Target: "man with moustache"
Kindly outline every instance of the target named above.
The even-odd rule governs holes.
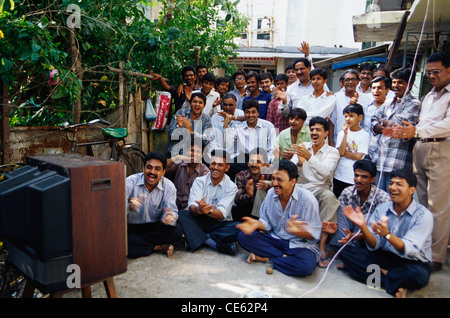
[[[222,109],[211,117],[211,124],[212,128],[217,128],[222,134],[225,128],[232,128],[239,124],[240,122],[244,120],[244,111],[240,109],[237,109],[237,99],[235,95],[230,92],[224,95],[222,99],[223,100],[222,105]]]
[[[433,88],[426,96],[423,101],[417,126],[404,120],[402,125],[394,125],[394,138],[417,138],[413,151],[413,170],[418,179],[417,191],[419,202],[431,211],[435,219],[432,248],[433,260],[431,267],[432,272],[440,270],[445,263],[450,232],[450,201],[448,197],[448,190],[450,186],[450,162],[449,158],[450,154],[450,54],[442,52],[435,52],[427,59],[426,74]]]
[[[411,172],[400,170],[392,171],[388,190],[392,202],[380,203],[367,220],[359,207],[345,206],[344,215],[360,229],[365,247],[346,246],[339,255],[350,275],[358,281],[367,284],[370,277],[378,274],[378,281],[385,287],[386,292],[398,298],[404,298],[408,289],[419,289],[427,285],[430,277],[431,249],[431,234],[433,227],[433,217],[430,211],[414,200],[413,196],[417,182],[416,176]],[[379,268],[374,274],[374,266]]]
[[[182,235],[182,230],[178,220],[178,209],[176,203],[176,189],[173,183],[168,179],[164,177],[165,170],[167,165],[167,159],[162,153],[156,152],[150,152],[145,156],[143,172],[129,176],[126,180],[127,218],[128,257],[133,258],[150,255],[154,251],[158,251],[166,254],[170,258],[174,251],[173,243],[181,239]]]
[[[245,77],[246,78],[247,88],[249,95],[244,98],[243,103],[247,100],[251,99],[257,101],[259,105],[259,118],[266,119],[268,106],[272,98],[272,95],[263,91],[259,89],[260,81],[260,75],[253,71],[248,72]]]
[[[384,190],[378,189],[374,184],[377,170],[375,164],[369,160],[363,159],[355,162],[353,166],[354,172],[354,185],[348,187],[344,189],[338,199],[340,203],[340,207],[337,213],[337,231],[333,236],[330,242],[330,246],[337,251],[341,246],[349,241],[359,230],[357,226],[344,216],[343,212],[346,206],[350,206],[354,208],[359,207],[364,215],[373,212],[379,204],[391,201],[389,195]],[[350,244],[354,246],[360,246],[362,235],[358,234],[359,235],[351,240]],[[337,267],[342,269],[342,265]]]
[[[221,149],[211,151],[211,161],[209,167],[210,171],[207,175],[196,178],[192,185],[189,197],[187,210],[181,210],[179,213],[179,221],[182,226],[188,247],[191,251],[195,251],[204,244],[221,253],[229,255],[234,255],[236,251],[235,243],[239,230],[236,228],[237,222],[232,221],[231,209],[237,192],[236,184],[225,174],[230,167],[228,154]]]
[[[255,261],[264,262],[273,261],[273,268],[287,275],[300,276],[308,276],[314,272],[320,253],[317,243],[320,236],[321,228],[317,201],[311,193],[297,184],[298,172],[296,165],[292,162],[287,160],[281,160],[272,177],[273,187],[269,190],[260,210],[260,216],[258,220],[250,217],[244,217],[242,223],[236,226],[241,230],[238,236],[239,245],[251,253],[246,260],[249,264]]]
[[[286,92],[288,97],[287,104],[288,106],[286,110],[291,109],[298,103],[299,99],[303,96],[308,95],[313,92],[313,88],[310,82],[309,74],[311,70],[311,62],[306,58],[300,58],[294,61],[294,69],[296,73],[297,79],[294,83],[289,86]]]
[[[157,80],[161,84],[162,88],[170,93],[175,105],[175,112],[182,108],[182,106],[185,102],[190,100],[191,93],[198,88],[195,84],[196,76],[196,70],[192,65],[188,65],[182,68],[181,74],[184,82],[182,91],[178,87],[169,85],[162,76],[156,73],[151,73],[153,80]]]
[[[329,234],[335,233],[337,229],[336,218],[336,213],[340,205],[332,190],[332,181],[334,173],[340,158],[339,151],[335,148],[328,145],[326,141],[329,131],[329,123],[324,117],[313,117],[309,123],[311,142],[295,144],[291,147],[295,154],[291,160],[298,165],[299,172],[298,183],[304,188],[312,192],[319,204],[320,218],[322,221],[323,226],[319,244],[321,255],[319,263],[320,267],[327,267],[326,244]]]
[[[165,176],[174,183],[177,190],[177,206],[179,210],[187,209],[187,205],[191,187],[195,179],[200,176],[203,176],[210,172],[209,168],[202,162],[203,148],[203,144],[201,140],[192,139],[191,142],[189,152],[185,155],[177,155],[168,159]]]
[[[247,170],[241,171],[236,174],[236,183],[238,190],[235,200],[235,204],[232,209],[233,220],[239,221],[245,216],[259,217],[260,213],[260,207],[271,185],[270,180],[272,175],[265,173],[268,165],[266,151],[258,148],[251,150],[249,155],[248,168]]]
[[[359,95],[366,94],[370,99],[373,98],[372,95],[370,88],[370,83],[373,78],[373,72],[376,67],[373,63],[364,63],[360,66],[359,71],[360,82],[356,88],[356,91]]]
[[[357,94],[356,89],[360,80],[358,71],[350,69],[344,72],[342,76],[343,84],[344,88],[335,94],[336,98],[336,104],[334,110],[331,115],[330,120],[330,132],[328,141],[330,145],[334,147],[336,145],[338,132],[341,130],[345,122],[343,111],[349,104],[362,104],[364,111],[371,100],[366,94]]]

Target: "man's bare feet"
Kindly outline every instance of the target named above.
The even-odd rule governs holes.
[[[169,258],[173,255],[174,249],[173,245],[169,244],[165,244],[163,245],[156,245],[154,249],[156,251],[158,251],[164,254],[167,254],[168,259]]]
[[[406,298],[407,290],[408,289],[403,288],[399,288],[395,295],[396,298]]]
[[[265,257],[260,257],[254,254],[255,253],[250,253],[247,259],[247,262],[250,264],[255,261],[261,262],[265,262],[269,261],[269,258]]]

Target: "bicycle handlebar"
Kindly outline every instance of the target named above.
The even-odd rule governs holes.
[[[60,129],[63,130],[68,130],[76,128],[82,126],[88,126],[93,125],[98,123],[103,124],[108,126],[111,125],[108,121],[98,118],[85,123],[82,123],[70,125],[69,124],[68,122],[65,122],[60,125]]]

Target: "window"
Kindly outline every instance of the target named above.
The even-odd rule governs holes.
[[[257,20],[257,39],[262,40],[270,40],[270,33],[271,25],[271,21],[269,18],[265,17]]]

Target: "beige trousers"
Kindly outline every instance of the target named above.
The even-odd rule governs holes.
[[[418,140],[413,150],[413,166],[414,172],[418,178],[417,191],[419,202],[430,210],[434,217],[434,224],[432,236],[432,258],[434,262],[439,262],[445,264],[450,233],[450,141],[434,142],[423,143]]]
[[[333,192],[333,191],[323,187],[306,187],[302,184],[299,185],[312,192],[319,204],[320,218],[322,222],[337,222],[337,211],[340,207],[340,203]]]

